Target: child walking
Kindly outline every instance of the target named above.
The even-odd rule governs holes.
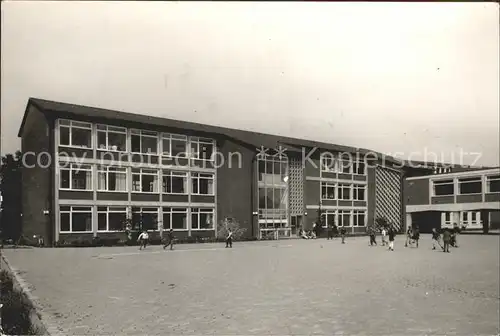
[[[387,244],[386,238],[387,232],[386,228],[384,227],[383,226],[381,233],[382,239],[381,237],[382,241],[382,246],[386,246]]]
[[[394,247],[395,233],[393,229],[394,228],[389,228],[388,237],[389,235],[389,250],[394,251]]]
[[[432,238],[433,250],[436,250],[436,245],[443,249],[443,248],[440,243],[440,235],[436,228],[433,228],[432,231]]]
[[[346,231],[345,227],[341,227],[340,231],[342,242],[342,244],[345,244],[345,239]]]
[[[145,230],[139,235],[138,239],[138,243],[139,241],[140,246],[139,250],[145,249],[147,245],[149,239],[149,235],[147,231]]]
[[[446,229],[445,229],[443,233],[443,252],[447,252],[448,253],[450,252],[449,249],[451,238],[451,234],[450,230]]]
[[[170,229],[168,233],[166,238],[167,238],[164,246],[163,247],[164,251],[168,246],[170,246],[170,250],[173,250],[174,242],[174,238],[173,229]]]
[[[226,248],[232,248],[232,239],[233,233],[231,229],[229,227],[228,232],[226,240]]]

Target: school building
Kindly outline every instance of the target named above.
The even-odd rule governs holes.
[[[430,232],[433,227],[440,228],[452,227],[456,224],[468,231],[482,231],[486,233],[490,230],[496,230],[500,228],[500,168],[478,168],[459,166],[454,167],[449,166],[445,167],[433,167],[433,173],[420,176],[406,177],[405,187],[407,226],[419,226],[421,232]]]
[[[226,128],[39,99],[29,98],[19,133],[25,160],[22,185],[23,195],[22,234],[42,236],[47,244],[76,239],[124,237],[123,224],[128,218],[155,234],[172,228],[177,236],[210,237],[217,235],[217,224],[225,219],[238,221],[246,236],[261,238],[276,234],[280,237],[294,237],[299,227],[310,229],[321,212],[324,225],[333,224],[347,227],[350,233],[361,233],[379,217],[385,217],[398,231],[404,228],[406,203],[403,194],[404,178],[419,173],[396,159],[365,149]]]

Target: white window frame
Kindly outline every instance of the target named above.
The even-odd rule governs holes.
[[[338,223],[337,218],[337,211],[335,210],[327,210],[323,213],[325,220],[323,224],[323,228],[327,228],[329,223],[328,218],[332,216],[334,217],[334,223],[336,227]]]
[[[162,224],[160,218],[160,209],[156,206],[136,206],[132,205],[130,211],[132,221],[135,213],[136,214],[156,214],[157,221],[155,229],[147,229],[148,232],[153,231],[159,231],[160,224],[161,226]],[[149,210],[143,210],[146,209],[156,209],[155,211]],[[134,211],[134,209],[139,209],[139,211]]]
[[[59,190],[80,191],[93,191],[93,185],[92,166],[88,164],[66,163],[59,162]],[[90,184],[86,185],[86,189],[74,188],[73,183],[73,172],[77,172],[81,171],[90,172]],[[69,187],[67,188],[62,187],[62,171],[69,171]]]
[[[351,210],[344,210],[342,209],[337,211],[337,226],[340,222],[340,216],[344,214],[349,214],[349,225],[347,226],[343,225],[342,227],[352,227],[353,225],[353,215]],[[340,225],[339,228],[341,228]]]
[[[191,193],[192,195],[213,196],[215,195],[215,187],[216,189],[215,182],[215,174],[213,173],[199,172],[191,172],[190,178],[192,182],[191,183]],[[201,194],[200,191],[200,180],[203,180],[201,179],[212,180],[212,193],[210,194]],[[197,180],[198,190],[197,192],[194,192],[193,183],[196,179]],[[202,175],[208,175],[206,176],[201,177],[203,176]],[[210,175],[210,177],[207,176]]]
[[[338,183],[337,186],[336,190],[337,194],[337,199],[340,201],[352,201],[353,199],[353,185],[348,183]],[[342,196],[342,189],[348,189],[349,191],[349,195],[348,199],[341,198]]]
[[[126,128],[122,127],[115,126],[102,124],[96,124],[96,149],[102,151],[114,152],[118,152],[123,153],[128,151],[127,130]],[[121,134],[125,136],[125,150],[112,149],[112,145],[109,144],[109,133]],[[106,141],[105,148],[100,148],[99,139],[99,133],[105,133]],[[99,129],[103,127],[105,129]]]
[[[131,192],[134,193],[160,194],[160,178],[159,170],[155,168],[132,168],[131,173],[132,188]],[[156,178],[156,183],[153,182],[153,191],[143,191],[142,188],[142,183],[143,177],[144,175],[151,176],[155,176]],[[134,185],[134,176],[139,176],[139,185],[141,190],[135,190]],[[154,185],[156,185],[156,191],[154,191]],[[156,171],[153,174],[152,171]]]
[[[367,174],[367,162],[360,160],[355,160],[352,164],[352,174],[355,175],[362,176],[366,176]],[[358,173],[358,168],[359,164],[363,164],[364,165],[362,173]]]
[[[109,227],[109,217],[110,213],[116,213],[125,214],[125,218],[128,218],[128,211],[126,206],[119,207],[115,206],[98,206],[97,217],[97,231],[100,232],[120,232],[123,230],[110,230]],[[104,230],[100,230],[99,227],[99,214],[106,214],[106,229]],[[100,209],[101,208],[106,208],[106,210],[105,211]]]
[[[331,155],[323,154],[322,154],[320,158],[320,167],[322,172],[338,173],[338,167],[339,169],[338,163],[339,163],[337,158]]]
[[[59,132],[57,142],[59,147],[77,148],[82,149],[86,149],[90,150],[93,149],[93,136],[92,123],[86,122],[76,121],[65,119],[58,119],[57,122]],[[86,130],[90,132],[90,146],[88,147],[76,145],[72,145],[72,137],[73,129],[81,129]],[[69,144],[61,144],[61,128],[69,128]]]
[[[432,196],[435,197],[444,197],[451,196],[455,195],[457,191],[455,187],[455,184],[453,179],[439,179],[441,180],[433,180],[431,181],[432,185]],[[439,185],[453,185],[453,193],[444,195],[437,195],[436,192],[436,183]],[[445,183],[441,183],[439,182],[444,182],[442,181],[448,181]],[[447,182],[450,181],[451,180],[451,182]]]
[[[353,210],[352,213],[352,226],[355,227],[366,227],[367,225],[367,211],[365,210]],[[359,218],[358,215],[362,215],[360,214],[364,215],[364,219],[362,225],[359,225],[359,223],[357,223]]]
[[[159,145],[160,141],[159,139],[158,132],[138,129],[130,129],[130,152],[134,154],[151,155],[158,155],[159,149]],[[149,152],[142,152],[143,137],[144,138],[152,138],[156,139],[156,145],[155,152],[147,153]],[[133,151],[132,140],[133,135],[134,136],[139,136],[140,138],[140,152],[137,152]]]
[[[128,175],[127,168],[121,167],[112,166],[98,165],[97,168],[97,177],[98,181],[97,186],[97,191],[100,192],[118,192],[116,193],[124,192],[128,192]],[[109,190],[109,173],[121,174],[125,175],[125,190]],[[106,175],[106,187],[105,189],[99,188],[99,181],[101,173]],[[110,171],[110,167],[112,169],[117,169],[117,171]]]
[[[166,157],[171,158],[175,157],[182,158],[187,158],[188,156],[190,146],[189,144],[188,137],[184,135],[169,133],[162,133],[161,139],[162,145],[162,154],[161,152],[162,157]],[[184,151],[182,156],[176,155],[172,155],[172,140],[177,141],[183,141],[185,145]],[[168,148],[165,148],[165,145],[164,140],[168,140]]]
[[[213,208],[191,208],[191,215],[190,222],[191,230],[194,231],[211,231],[215,230],[215,209]],[[201,213],[207,214],[211,214],[212,218],[212,227],[210,228],[201,228],[201,218],[200,214],[203,214]],[[198,224],[198,228],[194,228],[193,225],[193,215],[199,215],[197,216]]]
[[[353,170],[354,162],[352,159],[344,159],[340,157],[338,160],[337,164],[338,164],[337,172],[340,174],[353,174]],[[349,163],[349,170],[350,171],[346,172],[342,169],[346,168],[344,165],[344,163]]]
[[[216,147],[215,140],[206,138],[198,137],[190,137],[189,142],[189,157],[194,160],[198,160],[210,162],[214,162],[215,160],[214,154],[216,153]],[[199,157],[200,149],[201,148],[203,144],[212,146],[212,152],[208,159],[203,158]],[[192,151],[192,145],[196,145],[197,151],[195,152]]]
[[[163,194],[176,195],[186,195],[190,192],[188,191],[189,185],[189,179],[188,172],[169,170],[164,170],[162,171],[161,184],[161,191]],[[165,177],[170,179],[170,183],[172,186],[172,177],[180,177],[184,178],[184,192],[180,193],[174,192],[170,192],[166,191],[166,186],[167,186],[164,180]]]
[[[336,200],[337,198],[337,185],[336,183],[332,183],[323,181],[321,183],[321,199],[324,200]],[[328,197],[329,193],[327,192],[327,197],[325,198],[323,194],[323,187],[327,187],[327,191],[331,188],[333,188],[333,198],[330,198]]]
[[[453,212],[443,212],[443,220],[444,218],[442,225],[445,227],[453,227],[454,219]]]
[[[366,185],[362,184],[353,184],[352,197],[354,201],[366,201],[367,195],[367,190]],[[363,198],[361,199],[358,198],[359,194],[358,195],[358,190],[363,190]]]
[[[62,222],[61,218],[63,213],[64,214],[69,214],[70,225],[69,230],[70,231],[63,231],[60,225],[60,229],[59,232],[62,233],[92,233],[93,231],[93,210],[92,206],[74,206],[60,205],[59,212],[59,218],[60,222]],[[90,230],[84,231],[74,231],[73,228],[73,213],[89,213],[90,215]],[[62,208],[69,208],[69,210],[62,210]],[[86,210],[81,210],[82,208],[86,208]]]
[[[481,195],[483,192],[484,188],[481,176],[472,176],[468,177],[457,178],[458,186],[457,195]],[[471,193],[462,193],[461,188],[461,187],[463,184],[472,183],[477,183],[479,182],[481,186],[481,190],[479,192]],[[474,181],[461,181],[461,179],[477,179]]]
[[[163,207],[163,216],[166,214],[169,214],[170,222],[167,227],[165,222],[164,221],[164,216],[163,218],[162,216],[163,225],[163,229],[166,230],[170,230],[172,227],[173,214],[176,213],[180,213],[185,214],[186,221],[185,226],[185,228],[181,229],[177,229],[173,228],[174,231],[178,231],[180,232],[185,231],[189,231],[190,220],[189,217],[188,208],[180,207]]]
[[[494,181],[500,181],[500,174],[496,174],[494,175],[486,175],[486,193],[500,193],[500,189],[499,191],[491,191],[491,182]]]

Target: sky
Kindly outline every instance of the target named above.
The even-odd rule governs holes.
[[[2,1],[1,6],[1,146],[3,154],[21,148],[17,134],[28,98],[33,97],[300,138],[371,149],[403,158],[499,167],[499,5],[492,3],[431,3],[217,2],[84,2]]]

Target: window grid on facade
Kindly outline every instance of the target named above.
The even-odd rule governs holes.
[[[98,207],[98,232],[111,232],[122,231],[125,227],[127,216],[127,207],[121,207],[105,206],[103,207]]]
[[[164,170],[162,174],[162,192],[168,194],[187,194],[188,174],[187,172],[170,171]]]
[[[155,207],[132,207],[132,220],[134,229],[151,230],[158,230],[159,223],[158,218],[159,208]]]
[[[214,220],[214,208],[191,208],[191,230],[203,230],[212,229],[214,224],[213,220]]]
[[[215,148],[213,139],[211,139],[196,137],[190,137],[190,157],[193,159],[211,161],[215,160],[213,155]]]
[[[210,173],[205,173],[191,172],[192,190],[192,194],[197,195],[214,195],[214,174]]]
[[[64,233],[81,232],[92,232],[92,207],[88,206],[87,207],[81,206],[60,206],[60,232]]]
[[[486,180],[487,188],[486,192],[489,193],[500,193],[500,175],[488,175],[490,176],[486,176]]]
[[[128,188],[127,187],[127,168],[118,167],[110,166],[98,166],[97,170],[98,180],[98,191],[107,191],[126,192]]]
[[[66,163],[59,163],[60,175],[60,181],[59,188],[62,190],[73,190],[88,191],[92,190],[92,167],[89,165],[85,165]]]
[[[92,149],[92,124],[90,123],[76,121],[72,121],[63,119],[59,119],[59,146],[65,146]]]
[[[321,182],[321,192],[322,200],[335,200],[336,198],[336,185],[335,183]]]
[[[450,180],[437,180],[432,182],[433,184],[433,195],[436,196],[450,196],[454,195],[454,183],[453,179],[448,179]]]
[[[169,157],[180,157],[184,158],[187,157],[187,136],[168,133],[162,133],[162,156]]]
[[[103,125],[99,124],[96,126],[97,130],[97,149],[102,150],[110,151],[127,152],[127,132],[126,128],[113,126]]]
[[[130,130],[131,136],[131,152],[135,153],[148,154],[158,154],[158,133],[153,131],[148,131],[142,130],[132,129]]]
[[[171,207],[163,207],[163,228],[166,230],[172,229],[175,230],[187,230],[187,212],[188,214],[187,208]]]
[[[461,195],[472,194],[481,194],[482,192],[482,179],[479,175],[478,177],[463,178],[459,178],[458,180],[459,190],[459,194]]]
[[[158,174],[159,176],[158,170],[154,169],[136,168],[132,168],[132,192],[157,193],[158,191]]]

